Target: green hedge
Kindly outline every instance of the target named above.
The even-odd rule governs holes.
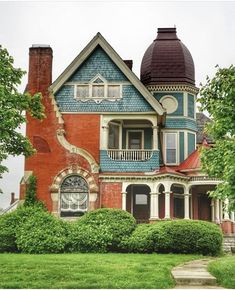
[[[16,234],[18,231],[21,225],[31,216],[35,214],[35,212],[39,212],[46,211],[41,207],[43,206],[26,207],[22,206],[23,207],[20,207],[16,210],[7,214],[1,215],[0,218],[0,252],[18,252],[18,248],[16,242]]]
[[[68,247],[69,251],[74,252],[97,252],[118,251],[122,239],[129,236],[136,227],[136,222],[132,215],[125,211],[118,209],[103,208],[93,211],[87,213],[76,222],[71,225],[71,232],[69,235]]]
[[[145,252],[152,253],[150,252],[169,253],[196,253],[206,255],[217,255],[221,253],[223,239],[221,229],[216,225],[210,222],[186,220],[179,220],[177,221],[163,221],[153,224],[139,225],[129,238],[122,241],[122,250],[130,252]]]
[[[37,254],[50,253],[57,253],[64,252],[65,247],[67,238],[67,231],[65,223],[48,212],[36,212],[25,221],[18,229],[16,236],[16,240],[17,246],[19,250],[25,253],[33,253]]]

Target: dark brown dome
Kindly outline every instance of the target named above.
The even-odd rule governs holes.
[[[169,83],[178,84],[188,84],[193,85],[195,84],[195,80],[194,63],[191,55],[189,51],[185,45],[178,38],[176,34],[176,28],[159,28],[157,37],[154,41],[148,48],[145,53],[142,60],[141,67],[141,80],[144,85],[150,85],[171,84]]]

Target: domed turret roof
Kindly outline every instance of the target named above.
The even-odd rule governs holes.
[[[195,85],[195,79],[194,64],[193,59],[189,51],[185,45],[178,38],[176,34],[176,28],[159,28],[157,37],[154,41],[148,48],[145,53],[142,60],[141,67],[141,80],[144,85],[176,84],[186,84]]]

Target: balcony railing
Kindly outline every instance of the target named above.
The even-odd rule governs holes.
[[[152,150],[146,150],[138,149],[140,150],[124,149],[121,150],[117,149],[108,149],[107,152],[110,159],[117,161],[145,161],[151,159],[153,152]]]

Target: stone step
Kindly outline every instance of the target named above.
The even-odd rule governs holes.
[[[207,270],[207,267],[208,263],[212,260],[206,259],[202,259],[204,260],[199,260],[188,262],[182,265],[176,267],[171,271],[172,275],[175,280],[177,286],[179,287],[181,285],[186,286],[184,285],[193,286],[198,286],[200,289],[200,286],[216,286],[216,278],[210,274]]]

